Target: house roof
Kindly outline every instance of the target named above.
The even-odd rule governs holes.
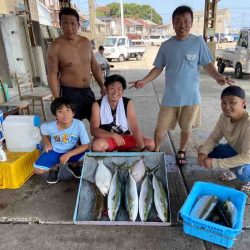
[[[95,18],[95,24],[100,25],[104,25],[105,27],[105,22],[104,22],[101,20],[97,18]],[[84,15],[83,18],[85,20],[89,21],[89,16]]]

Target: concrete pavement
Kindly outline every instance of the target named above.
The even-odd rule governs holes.
[[[84,226],[74,225],[72,220],[78,187],[78,182],[63,168],[60,181],[57,185],[48,185],[45,180],[46,176],[32,176],[20,189],[12,190],[0,190],[0,249],[104,249],[198,249],[222,249],[220,247],[184,234],[181,225],[177,221],[177,214],[194,182],[199,180],[208,181],[239,188],[241,184],[238,180],[228,183],[219,181],[217,177],[218,172],[206,170],[196,165],[196,151],[198,146],[208,135],[217,120],[220,113],[220,103],[219,96],[223,88],[205,74],[201,74],[202,112],[202,127],[194,130],[192,138],[188,145],[187,154],[189,162],[187,166],[180,171],[177,167],[172,165],[171,170],[168,174],[170,198],[172,209],[173,227],[165,227],[97,226]],[[126,91],[125,95],[133,99],[141,128],[145,135],[152,136],[156,125],[159,108],[159,104],[163,94],[164,82],[164,72],[154,82],[139,90],[132,89]],[[152,66],[153,60],[157,51],[158,47],[149,47],[144,59],[140,62],[132,60],[124,63],[112,62],[115,66],[114,71],[123,75],[129,81],[139,79],[146,75]],[[249,205],[246,205],[244,224],[244,232],[236,242],[233,249],[250,249],[250,232]],[[178,151],[179,129],[172,131],[167,135],[161,150],[165,152],[174,160],[174,152]],[[246,90],[248,102],[250,104],[250,76],[245,76],[243,80],[235,81]],[[98,87],[94,86],[96,95],[99,95]],[[225,73],[234,77],[231,70]],[[85,122],[87,128],[89,123]]]

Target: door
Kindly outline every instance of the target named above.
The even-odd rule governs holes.
[[[127,56],[127,50],[126,39],[124,38],[119,38],[118,40],[117,47],[118,45],[118,50],[121,56],[122,53],[126,58]]]
[[[247,68],[247,62],[249,50],[249,42],[248,31],[241,31],[240,34],[234,54],[233,63],[234,67],[236,67],[236,63],[237,65],[238,61],[241,65],[243,73],[244,72],[246,72]]]

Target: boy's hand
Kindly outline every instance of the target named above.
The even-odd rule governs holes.
[[[123,138],[123,137],[116,133],[115,132],[112,136],[112,137],[115,141],[117,145],[117,146],[121,146],[125,144],[125,142]]]
[[[72,156],[68,153],[66,153],[60,157],[60,163],[64,165],[66,164],[71,157]]]
[[[45,144],[45,152],[47,153],[52,150],[52,145],[50,144]]]
[[[206,168],[212,169],[213,167],[212,162],[212,158],[205,158],[203,161],[203,166]]]

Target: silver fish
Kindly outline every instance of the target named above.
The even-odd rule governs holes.
[[[209,195],[204,195],[196,202],[190,213],[190,216],[193,216],[197,218],[206,220],[212,211],[215,207],[218,201],[218,197],[217,196]]]
[[[103,195],[106,196],[108,193],[110,186],[112,178],[112,175],[110,170],[104,165],[103,160],[98,160],[98,164],[97,169],[95,175],[95,182],[97,186],[100,190]]]
[[[154,202],[158,215],[159,218],[164,222],[168,220],[168,205],[167,196],[165,191],[162,185],[157,179],[153,173],[153,180],[154,198]]]
[[[137,182],[141,181],[145,174],[146,168],[142,157],[141,159],[134,164],[133,165],[131,169],[131,174],[136,182]]]
[[[153,188],[152,186],[149,178],[148,175],[144,178],[141,188],[139,198],[139,213],[140,217],[143,222],[147,221],[148,216],[153,203]]]
[[[138,213],[138,196],[136,183],[129,171],[128,176],[126,182],[125,199],[125,203],[128,214],[131,221],[135,221],[137,217]]]
[[[112,179],[108,195],[108,203],[107,201],[108,213],[109,219],[112,221],[116,220],[115,219],[121,203],[121,182],[119,176],[117,169]]]

